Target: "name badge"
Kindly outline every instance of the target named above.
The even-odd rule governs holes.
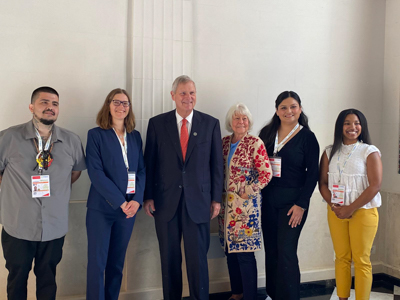
[[[126,194],[135,194],[135,172],[128,172],[128,184]]]
[[[50,197],[50,182],[49,175],[34,175],[36,176],[31,176],[32,198],[46,197]]]
[[[270,157],[269,159],[273,173],[273,177],[281,177],[281,170],[282,158],[278,157]]]
[[[331,203],[335,204],[344,205],[345,187],[345,185],[338,185],[338,184],[332,186],[331,197]]]

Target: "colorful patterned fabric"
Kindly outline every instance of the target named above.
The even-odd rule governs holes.
[[[225,184],[223,197],[221,205],[221,211],[218,217],[219,227],[219,234],[222,247],[227,246],[229,253],[242,252],[253,252],[261,249],[261,189],[265,187],[272,178],[272,172],[266,150],[262,141],[257,137],[250,135],[246,135],[240,141],[231,159],[229,167],[227,161],[230,149],[231,140],[232,136],[225,136],[222,141],[223,145],[224,171],[224,180]],[[243,193],[247,193],[249,199],[244,199],[239,196]]]

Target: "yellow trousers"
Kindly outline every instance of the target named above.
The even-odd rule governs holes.
[[[369,209],[359,209],[355,211],[350,219],[339,219],[328,205],[328,222],[335,252],[335,275],[336,279],[337,295],[342,298],[346,298],[350,296],[351,282],[351,262],[354,261],[355,277],[355,286],[356,300],[369,300],[372,283],[372,268],[370,260],[370,253],[377,230],[379,218],[377,208]]]

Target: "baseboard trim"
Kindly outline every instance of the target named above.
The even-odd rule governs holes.
[[[162,288],[156,288],[152,289],[144,289],[132,291],[121,291],[118,299],[121,300],[159,300],[163,299],[162,290]],[[58,300],[86,300],[86,296],[82,295],[77,295],[79,296],[71,296],[57,297]]]
[[[335,278],[335,270],[333,266],[332,268],[328,268],[313,270],[307,270],[301,271],[301,281],[302,283],[313,282],[324,280],[330,280]],[[372,263],[373,273],[385,273],[384,270],[384,264],[381,262],[374,262]],[[354,266],[352,266],[351,273],[352,271],[352,276],[354,276]]]
[[[301,272],[301,290],[306,290],[310,288],[311,284],[313,285],[317,284],[321,286],[331,287],[334,283],[335,273],[334,268],[324,268],[326,269],[312,270],[305,270]],[[386,281],[394,284],[400,286],[400,269],[394,268],[391,266],[378,261],[373,264],[374,281]],[[161,286],[160,288],[146,289],[131,291],[125,291],[120,293],[119,300],[152,300],[163,299]],[[210,280],[210,294],[214,294],[228,292],[230,291],[230,282],[228,276],[217,280]],[[87,297],[79,295],[80,296],[56,297],[60,300],[85,300]],[[258,287],[261,289],[265,288],[265,274],[260,274],[258,278]],[[183,297],[187,297],[189,294],[188,286],[186,283],[183,287]],[[352,274],[354,277],[354,269],[352,266]]]
[[[384,263],[382,263],[382,273],[383,273],[392,277],[400,280],[400,268],[396,268],[392,266],[388,265]]]

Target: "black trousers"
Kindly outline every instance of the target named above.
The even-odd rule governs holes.
[[[1,238],[4,257],[6,261],[6,267],[9,272],[7,280],[7,290],[8,300],[23,300],[27,299],[27,281],[32,265],[33,260],[35,260],[34,271],[36,278],[36,296],[38,300],[52,300],[56,299],[56,292],[57,288],[55,279],[56,273],[56,266],[61,260],[64,241],[64,237],[59,238],[51,241],[43,242],[22,240],[9,235],[3,228]]]
[[[255,257],[254,252],[230,253],[228,254],[226,250],[227,262],[229,272],[232,294],[243,294],[244,300],[257,300],[257,280],[258,276],[257,271],[257,266]]]
[[[210,242],[210,222],[197,224],[192,221],[187,211],[184,199],[182,197],[174,217],[168,222],[159,221],[155,216],[155,221],[156,231],[159,243],[161,261],[163,290],[164,300],[182,300],[182,271],[181,266],[182,262],[181,245],[182,235],[183,238],[190,295],[191,300],[209,300],[209,282],[208,271],[207,254]]]
[[[262,191],[263,198],[262,209],[262,227],[264,242],[266,271],[266,286],[267,294],[274,300],[300,300],[300,271],[298,262],[297,251],[299,237],[307,217],[308,210],[305,211],[300,225],[294,228],[288,225],[291,216],[286,215],[300,194],[300,189],[294,188],[282,188],[273,186],[269,186]]]

